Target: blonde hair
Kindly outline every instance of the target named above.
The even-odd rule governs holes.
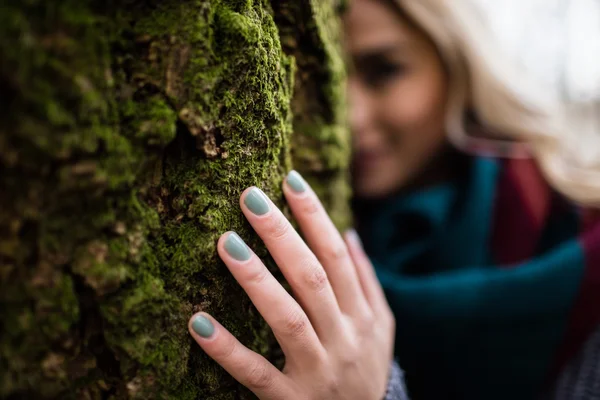
[[[589,144],[584,137],[567,134],[560,104],[546,98],[506,59],[494,45],[495,40],[484,25],[485,21],[469,0],[392,0],[409,20],[425,32],[436,45],[448,71],[449,79],[449,96],[446,123],[449,141],[459,149],[466,150],[471,146],[482,147],[491,140],[475,136],[465,125],[466,110],[473,110],[485,131],[498,134],[492,141],[496,148],[509,149],[512,157],[533,156],[550,185],[574,201],[589,206],[600,206],[600,166],[597,157],[586,162],[581,156]],[[517,151],[524,146],[526,151]],[[511,140],[502,140],[504,136]]]

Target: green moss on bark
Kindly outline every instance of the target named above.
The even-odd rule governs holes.
[[[285,52],[294,56],[298,65],[292,104],[294,135],[292,139],[292,155],[294,164],[310,183],[330,211],[330,215],[341,229],[345,229],[352,224],[348,201],[350,194],[348,180],[350,140],[346,123],[346,95],[344,59],[341,46],[342,38],[341,22],[339,16],[346,5],[346,0],[334,0],[325,2],[314,0],[297,2],[287,1],[274,2],[275,18],[280,29],[282,44]]]
[[[282,206],[281,181],[292,166],[292,148],[298,169],[308,172],[341,225],[347,224],[346,188],[341,171],[346,167],[347,149],[343,120],[343,75],[337,40],[338,23],[333,2],[292,2],[308,12],[295,21],[306,26],[312,41],[299,50],[282,44],[280,40],[295,40],[305,33],[290,31],[280,7],[261,0],[171,0],[155,1],[7,0],[0,7],[0,89],[11,105],[0,113],[0,291],[2,334],[0,341],[0,398],[109,398],[240,399],[252,397],[193,345],[186,328],[188,316],[201,309],[212,313],[246,345],[276,361],[281,358],[269,329],[215,254],[217,236],[228,230],[237,230],[262,257],[267,255],[237,207],[240,191],[251,185],[259,186]],[[321,83],[316,94],[323,108],[311,110],[301,107],[313,94],[294,83],[294,77],[315,77]],[[320,160],[320,168],[302,168],[311,157]]]

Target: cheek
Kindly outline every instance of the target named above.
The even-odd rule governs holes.
[[[412,136],[431,135],[435,133],[442,133],[445,115],[446,93],[444,82],[438,78],[423,76],[404,80],[392,86],[381,104],[382,118],[387,127],[402,136]]]
[[[391,87],[384,104],[380,104],[381,108],[380,121],[388,139],[388,150],[385,170],[397,187],[404,185],[408,180],[417,179],[422,174],[424,169],[443,149],[445,145],[445,126],[446,90],[443,80],[433,78],[429,74],[429,78],[408,80]]]

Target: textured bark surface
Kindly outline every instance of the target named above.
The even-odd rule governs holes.
[[[280,186],[286,172],[295,166],[313,183],[341,228],[349,224],[345,173],[349,146],[344,121],[344,74],[339,41],[339,2],[335,0],[120,0],[3,0],[0,6],[0,94],[9,103],[0,112],[0,389],[1,399],[243,399],[252,397],[192,344],[185,324],[195,310],[209,311],[249,347],[280,363],[282,358],[266,325],[215,254],[217,236],[234,229],[266,260],[268,256],[238,209],[238,196],[244,188],[256,184],[285,209]]]

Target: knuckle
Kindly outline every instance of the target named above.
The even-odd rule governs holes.
[[[270,387],[273,383],[273,376],[271,372],[267,366],[264,362],[256,362],[248,368],[245,379],[248,386],[254,389],[266,389]]]
[[[266,229],[266,234],[272,239],[276,240],[280,240],[284,238],[288,235],[291,228],[289,222],[282,216],[277,214],[273,214],[275,215],[271,216]]]
[[[359,332],[362,336],[367,335],[368,335],[373,331],[374,327],[376,324],[376,319],[372,312],[366,312],[361,314],[359,327],[358,325]]]
[[[308,328],[308,321],[305,315],[301,311],[297,310],[292,310],[284,320],[284,330],[286,335],[293,338],[297,338],[304,335]]]
[[[319,204],[317,199],[310,196],[303,202],[301,210],[303,214],[309,215],[313,215],[319,212],[320,209]]]
[[[364,355],[361,357],[361,353],[357,341],[352,341],[349,343],[347,343],[342,353],[340,353],[338,361],[338,370],[343,371],[342,375],[345,374],[354,375],[356,371],[360,369],[361,365],[361,358],[365,358]]]
[[[349,257],[349,254],[347,248],[344,244],[337,244],[333,246],[325,249],[324,249],[322,254],[324,255],[325,259],[329,262],[337,262],[345,260]]]
[[[323,385],[325,389],[328,394],[328,398],[337,398],[341,387],[340,382],[338,377],[333,374],[326,374],[323,378]]]
[[[356,358],[349,355],[343,357],[341,361],[342,367],[344,371],[352,371],[357,370],[360,364]]]
[[[355,337],[345,342],[345,347],[344,351],[341,355],[341,361],[345,367],[353,366],[358,364],[359,355],[361,354],[361,343],[360,345],[361,340],[359,337]]]
[[[256,268],[249,272],[248,273],[246,277],[247,282],[248,282],[255,285],[259,285],[263,283],[267,278],[269,276],[269,272],[268,271],[265,267],[261,265],[260,267]]]
[[[223,344],[217,347],[217,350],[215,350],[214,357],[217,360],[221,362],[228,359],[232,356],[235,351],[236,347],[236,343],[234,339],[230,338],[231,339],[225,340]]]
[[[315,261],[311,260],[306,262],[306,272],[303,276],[304,283],[307,289],[314,292],[320,292],[326,288],[329,283],[327,275],[325,271],[319,263]]]

